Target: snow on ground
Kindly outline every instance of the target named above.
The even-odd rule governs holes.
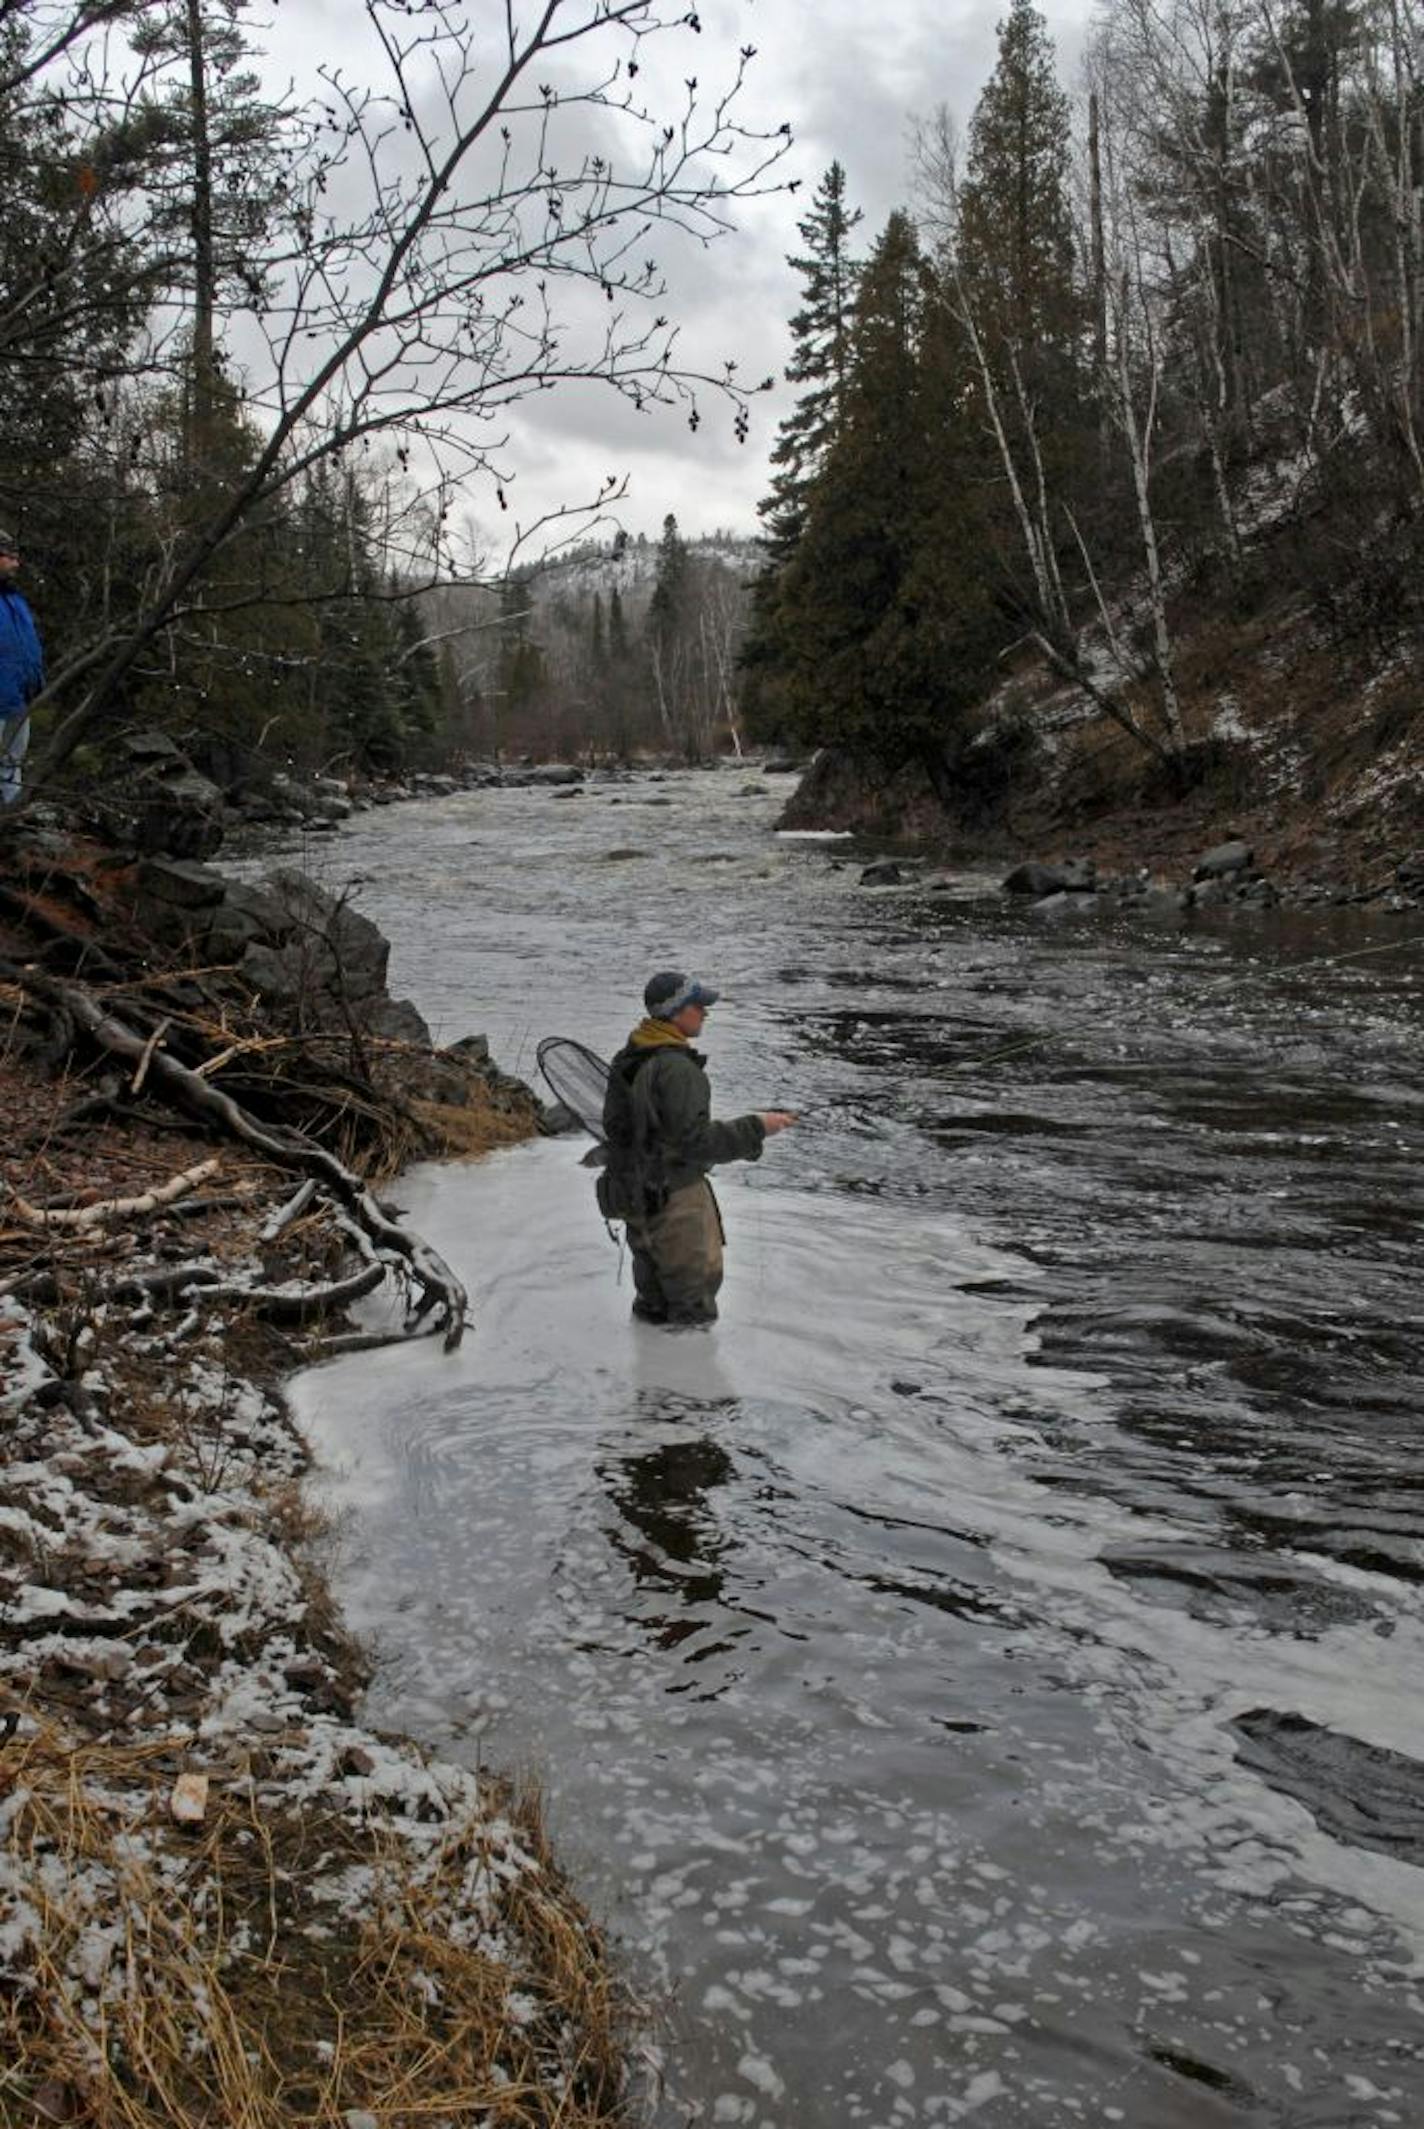
[[[363,1941],[387,1913],[402,1944],[419,1907],[421,1958],[472,1958],[483,1991],[498,1979],[494,2080],[527,2081],[535,2054],[554,2083],[570,2079],[581,2040],[564,2007],[540,2029],[531,2009],[551,1996],[524,1918],[562,1899],[499,1786],[467,1770],[428,1761],[409,1741],[374,1735],[352,1713],[359,1665],[325,1603],[297,1504],[305,1453],[277,1396],[225,1366],[219,1325],[185,1345],[121,1337],[125,1312],[98,1305],[84,1326],[79,1409],[48,1360],[53,1328],[13,1293],[0,1293],[7,1367],[0,1466],[0,1996],[0,2050],[21,2080],[55,2068],[78,2089],[110,2075],[118,2029],[167,1996],[193,2061],[221,2048],[224,2018],[211,1995],[265,1969],[280,1927],[288,1961],[294,1932],[312,1952]],[[271,1923],[247,1913],[232,1886],[265,1843]],[[446,2013],[456,1986],[446,1970],[405,1974],[406,1989]]]

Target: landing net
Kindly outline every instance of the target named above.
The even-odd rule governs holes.
[[[557,1100],[574,1115],[586,1130],[600,1142],[604,1137],[603,1114],[605,1094],[609,1078],[609,1066],[591,1049],[571,1038],[551,1037],[539,1042],[536,1053],[538,1067]]]

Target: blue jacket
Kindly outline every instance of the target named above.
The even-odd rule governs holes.
[[[9,720],[25,708],[42,687],[44,680],[44,661],[39,635],[30,609],[23,595],[11,585],[0,586],[0,719]]]

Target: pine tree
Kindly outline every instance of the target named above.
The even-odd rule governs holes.
[[[759,506],[772,568],[789,558],[804,520],[806,495],[838,431],[849,372],[851,331],[860,266],[850,254],[850,235],[862,218],[860,210],[847,210],[844,168],[836,160],[823,176],[808,214],[797,226],[807,252],[787,261],[803,280],[803,305],[789,322],[795,348],[784,373],[786,381],[804,387],[793,409],[782,421],[771,459],[776,468],[769,497]]]
[[[157,15],[137,25],[134,46],[149,64],[174,66],[176,77],[164,95],[148,99],[130,125],[130,140],[111,144],[113,157],[131,156],[143,171],[151,199],[150,222],[156,241],[176,251],[191,320],[188,425],[189,458],[204,459],[222,370],[216,324],[227,300],[256,308],[267,293],[249,263],[257,243],[267,239],[287,189],[289,114],[264,98],[241,21],[248,0],[169,0]]]
[[[846,207],[844,168],[836,160],[823,176],[808,214],[797,226],[807,251],[787,261],[803,279],[803,305],[789,321],[795,347],[784,374],[788,382],[804,387],[790,413],[782,421],[772,453],[774,471],[770,493],[759,506],[767,564],[753,586],[751,619],[740,657],[750,727],[765,733],[777,729],[781,715],[780,686],[783,650],[778,619],[779,579],[793,555],[804,527],[809,491],[840,428],[850,368],[852,328],[860,265],[850,254],[850,237],[863,215]]]
[[[963,369],[955,369],[943,337],[948,322],[909,218],[893,214],[862,278],[841,428],[811,495],[803,535],[783,577],[778,604],[789,721],[799,738],[891,764],[913,759],[938,760],[963,708],[978,693],[999,628],[987,592],[970,488],[958,459],[965,451]]]
[[[1010,12],[998,28],[998,61],[971,121],[967,172],[961,195],[958,237],[959,264],[984,338],[1041,374],[1055,356],[1072,358],[1082,320],[1073,278],[1074,250],[1069,191],[1071,116],[1067,99],[1058,86],[1047,25],[1030,0],[1011,0]]]

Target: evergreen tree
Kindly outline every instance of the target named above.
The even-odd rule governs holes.
[[[1011,0],[1010,13],[999,26],[997,65],[980,98],[970,126],[967,173],[961,194],[958,235],[959,264],[982,337],[1041,377],[1053,361],[1072,363],[1082,317],[1073,279],[1074,250],[1069,192],[1071,116],[1067,99],[1058,86],[1046,23],[1029,0]]]
[[[267,293],[251,262],[260,245],[267,245],[287,191],[291,115],[264,98],[241,19],[249,0],[165,0],[165,6],[138,23],[133,41],[144,60],[174,70],[169,88],[142,104],[123,141],[116,136],[109,148],[110,161],[131,157],[141,166],[149,195],[151,232],[158,247],[179,258],[178,283],[187,301],[191,320],[187,428],[190,460],[205,459],[221,368],[216,324],[227,302],[258,308]]]
[[[493,711],[493,752],[497,760],[507,745],[528,745],[547,690],[548,674],[544,650],[532,631],[534,582],[532,570],[515,572],[505,579],[501,594],[500,646]]]
[[[655,581],[648,612],[648,636],[655,650],[668,650],[674,642],[682,621],[688,575],[688,557],[686,547],[679,532],[675,515],[669,513],[664,520],[658,554]]]
[[[752,614],[740,661],[746,680],[748,717],[753,727],[769,731],[778,724],[781,653],[777,614],[778,579],[795,551],[804,526],[808,496],[840,427],[850,368],[852,323],[860,266],[850,253],[850,237],[863,215],[846,207],[844,168],[836,160],[824,174],[807,217],[797,225],[807,251],[787,261],[803,279],[803,303],[789,323],[795,347],[784,377],[804,389],[780,427],[771,457],[775,469],[770,493],[759,506],[768,563],[753,587]]]
[[[907,216],[893,214],[862,278],[841,429],[813,490],[801,540],[783,575],[777,606],[789,722],[799,738],[893,764],[914,758],[937,764],[962,709],[978,695],[1000,629],[986,590],[968,466],[964,368],[953,361],[945,339],[949,321]]]
[[[1020,561],[1010,569],[1025,605],[1045,623],[1058,550],[1072,545],[1068,514],[1090,507],[1100,491],[1099,416],[1095,395],[1104,383],[1085,366],[1087,309],[1074,278],[1074,240],[1069,194],[1070,111],[1055,74],[1052,48],[1043,17],[1029,0],[1013,0],[998,30],[998,59],[970,123],[966,176],[959,193],[953,259],[959,305],[975,341],[984,428],[995,433],[1034,523],[1034,541],[1047,557],[1034,564],[1031,589]],[[1004,558],[1023,555],[1022,504],[1001,481],[998,549]]]
[[[787,381],[803,387],[791,412],[782,420],[772,453],[773,475],[771,495],[759,506],[772,569],[790,557],[804,521],[807,493],[838,431],[850,366],[850,344],[859,266],[850,253],[850,235],[862,219],[861,210],[847,210],[844,168],[836,160],[823,176],[807,216],[797,226],[807,252],[787,261],[803,280],[803,304],[789,322],[795,347],[784,374]]]
[[[616,670],[626,669],[629,652],[629,643],[620,590],[616,584],[610,589],[608,620],[608,653],[610,662]]]
[[[653,702],[665,742],[674,747],[685,739],[683,709],[686,655],[684,628],[689,572],[687,549],[679,533],[675,516],[670,513],[665,517],[658,551],[655,581],[647,615],[646,634],[648,670]]]

